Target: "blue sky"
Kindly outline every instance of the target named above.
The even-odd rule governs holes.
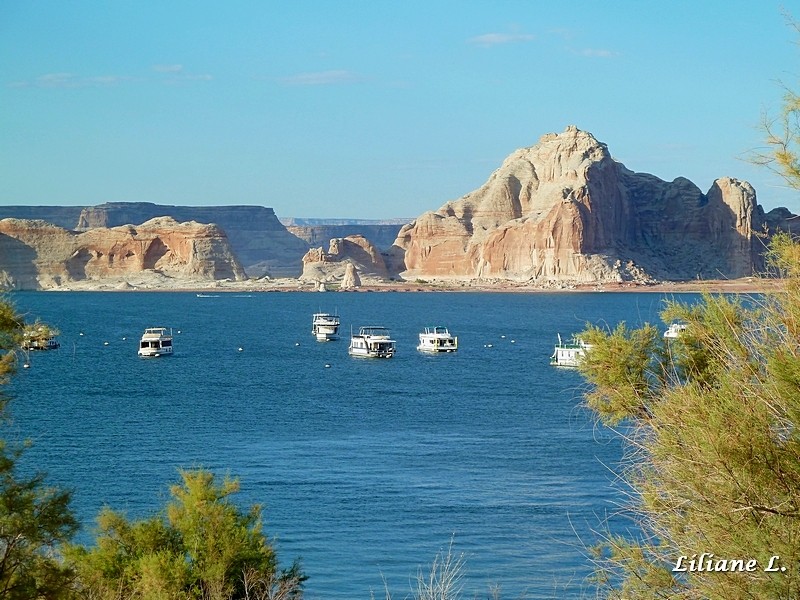
[[[760,116],[779,111],[784,84],[798,91],[798,40],[783,13],[800,18],[800,0],[518,1],[429,0],[253,1],[0,0],[0,204],[92,205],[112,201],[142,201],[182,205],[253,204],[273,207],[279,217],[360,218],[414,217],[478,188],[511,152],[572,124],[595,135],[630,169],[670,180],[683,175],[707,192],[714,179],[727,175],[751,182],[766,210],[782,205],[800,214],[800,195],[772,174],[741,159],[761,143]]]

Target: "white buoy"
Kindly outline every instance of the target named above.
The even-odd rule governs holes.
[[[122,337],[122,341],[125,341],[126,339],[126,337]]]
[[[107,342],[106,340],[104,343],[104,346],[108,346],[109,344],[108,340]]]
[[[514,341],[512,338],[511,343],[515,343],[515,339]]]
[[[325,368],[329,368],[332,366],[329,364],[325,364]]]
[[[240,346],[238,349],[239,352],[242,352],[243,350],[242,346],[241,348]]]
[[[492,348],[493,346],[492,344],[488,344],[487,347],[488,348]]]
[[[296,346],[300,346],[300,343],[298,342],[296,342],[295,346],[298,347]]]
[[[29,362],[28,364],[27,362],[23,364],[23,368],[27,368],[26,369],[30,367]]]

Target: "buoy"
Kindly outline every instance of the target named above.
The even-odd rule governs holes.
[[[329,364],[325,364],[325,368],[329,368],[332,366]]]
[[[126,339],[126,337],[123,337],[122,340],[125,341]]]
[[[300,343],[298,342],[296,342],[295,346],[300,346]]]
[[[514,341],[512,338],[511,343],[515,343],[515,339]]]
[[[23,368],[28,368],[30,367],[29,363],[24,363],[23,366]]]
[[[242,352],[243,350],[242,346],[241,348],[240,346],[238,349],[239,352]]]
[[[109,342],[105,341],[104,344],[104,346],[108,346],[109,344]]]
[[[492,344],[488,344],[487,347],[488,348],[492,348],[493,346]]]
[[[507,337],[504,335],[499,336],[502,338],[500,339],[504,339]]]
[[[80,332],[79,335],[82,336],[85,334],[82,332]]]

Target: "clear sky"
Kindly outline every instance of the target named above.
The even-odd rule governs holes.
[[[0,0],[0,204],[90,205],[113,201],[142,201],[181,205],[253,204],[273,207],[279,217],[368,218],[414,217],[480,187],[509,154],[571,124],[596,135],[627,168],[669,180],[683,175],[707,192],[715,178],[729,176],[750,181],[766,210],[782,205],[800,214],[800,195],[774,175],[741,159],[761,142],[761,113],[779,111],[784,84],[798,91],[799,40],[783,13],[800,20],[800,0],[612,0],[608,1],[475,0],[224,0]]]

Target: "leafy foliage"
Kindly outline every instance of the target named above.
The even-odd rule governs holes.
[[[612,536],[596,549],[597,579],[608,598],[800,598],[800,329],[800,247],[785,236],[778,236],[772,244],[771,260],[787,276],[786,291],[753,300],[707,295],[694,307],[671,302],[661,316],[665,322],[683,321],[688,328],[677,340],[664,339],[652,326],[630,331],[623,325],[608,333],[591,327],[582,337],[594,345],[580,369],[593,386],[586,401],[606,424],[624,423],[629,449],[623,472],[632,489],[631,506],[644,533],[638,540]],[[755,572],[674,572],[679,557],[712,552],[715,559],[756,559],[759,567]],[[763,572],[774,555],[786,571]]]
[[[278,574],[275,553],[261,532],[260,507],[255,506],[243,514],[229,497],[239,490],[238,482],[227,478],[219,484],[210,472],[201,469],[181,472],[182,482],[171,489],[172,500],[163,513],[144,520],[131,522],[123,515],[110,509],[103,510],[98,518],[98,530],[95,547],[71,546],[65,553],[79,575],[79,594],[86,598],[105,600],[139,598],[156,600],[177,599],[213,600],[278,598],[288,600],[301,598],[304,577],[297,563]]]

